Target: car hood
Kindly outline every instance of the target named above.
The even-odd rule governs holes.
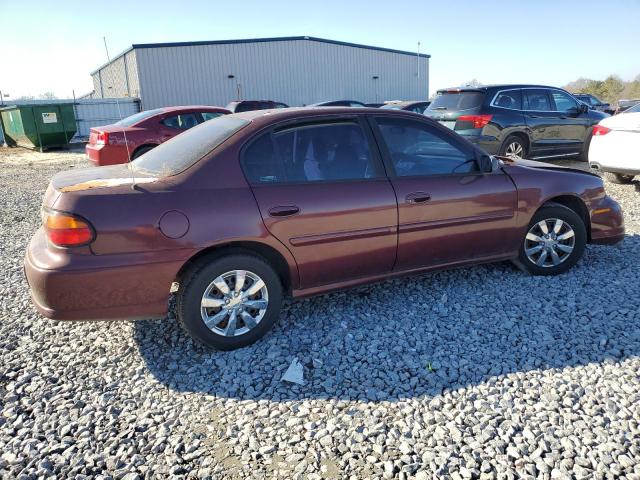
[[[580,169],[571,167],[567,167],[548,163],[525,159],[514,160],[508,157],[500,156],[494,156],[502,161],[505,166],[518,166],[537,169],[552,170],[580,173],[585,175],[599,177],[596,173],[594,173]]]

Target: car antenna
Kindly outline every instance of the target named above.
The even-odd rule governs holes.
[[[122,134],[123,133],[126,150],[129,169],[131,171],[132,189],[135,190],[136,186],[135,175],[131,158],[130,151],[127,139],[125,126],[123,126]],[[107,59],[107,64],[111,64],[106,38],[107,37],[103,36],[103,40],[105,48]],[[123,119],[120,106],[119,101],[117,96],[115,96],[116,103],[119,120],[122,121]]]

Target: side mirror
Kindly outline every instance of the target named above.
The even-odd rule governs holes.
[[[479,168],[482,173],[489,173],[493,171],[493,162],[492,157],[484,153],[477,153],[476,160]]]
[[[589,110],[589,106],[586,104],[580,104],[578,108],[578,113],[587,113]]]

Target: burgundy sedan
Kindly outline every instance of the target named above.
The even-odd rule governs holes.
[[[177,281],[177,316],[190,335],[212,347],[229,350],[249,344],[263,336],[277,320],[283,296],[303,297],[407,274],[471,264],[511,260],[533,275],[556,275],[568,270],[580,259],[587,243],[615,244],[625,236],[621,207],[605,193],[602,180],[591,173],[530,161],[490,157],[453,132],[424,116],[402,111],[359,108],[294,108],[227,115],[199,125],[127,165],[60,173],[53,178],[44,198],[43,225],[31,240],[24,264],[36,307],[48,318],[68,320],[165,317],[170,288]]]
[[[131,159],[135,159],[158,145],[199,124],[230,112],[225,108],[206,106],[178,106],[176,107],[167,107],[144,111],[127,117],[120,121],[106,126],[91,128],[89,141],[86,147],[86,153],[90,161],[97,166],[110,165],[126,163]]]

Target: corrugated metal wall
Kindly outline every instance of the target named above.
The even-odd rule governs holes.
[[[306,40],[289,41],[141,48],[135,50],[141,89],[140,93],[143,109],[185,104],[225,105],[230,101],[238,99],[273,99],[295,106],[328,100],[349,99],[371,102],[389,100],[428,99],[428,58],[398,53]]]
[[[92,74],[94,92],[92,98],[139,97],[140,91],[136,53],[135,51],[131,50],[119,56]]]

